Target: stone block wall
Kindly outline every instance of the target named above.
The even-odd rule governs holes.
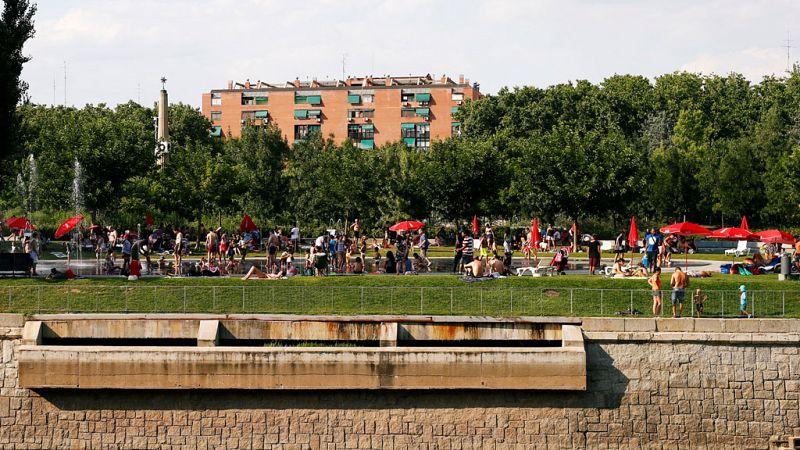
[[[149,391],[26,390],[18,388],[15,349],[20,343],[21,328],[0,326],[1,363],[0,373],[0,448],[248,448],[261,449],[284,448],[486,449],[569,448],[768,448],[772,436],[800,435],[800,359],[797,342],[757,341],[737,342],[699,338],[680,340],[678,336],[660,340],[657,333],[647,336],[603,335],[587,342],[588,392],[524,391]]]

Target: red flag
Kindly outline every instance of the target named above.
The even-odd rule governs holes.
[[[473,235],[477,235],[479,232],[479,227],[476,214],[475,216],[474,214],[472,226],[472,231]]]
[[[258,229],[248,214],[245,214],[240,224],[240,232],[250,232],[255,231]]]
[[[628,236],[628,244],[631,249],[634,249],[639,239],[637,227],[635,219],[635,216],[632,216],[630,228]]]
[[[740,227],[740,228],[744,230],[749,231],[749,227],[745,216],[742,217],[742,221]]]
[[[153,217],[151,212],[147,212],[146,217],[146,225],[148,228],[152,228],[154,223]]]

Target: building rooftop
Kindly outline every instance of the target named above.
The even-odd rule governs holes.
[[[446,75],[437,78],[430,74],[422,76],[395,76],[387,75],[379,77],[367,76],[355,77],[351,76],[345,79],[321,80],[316,79],[304,80],[297,79],[280,83],[269,83],[259,80],[252,82],[248,79],[243,82],[228,81],[228,90],[267,89],[330,88],[366,87],[419,86],[462,86],[470,84],[470,80],[459,74],[458,83]],[[474,87],[479,88],[477,82]]]

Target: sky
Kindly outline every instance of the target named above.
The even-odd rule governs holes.
[[[228,80],[278,83],[296,79],[333,79],[348,75],[447,75],[456,80],[460,73],[480,84],[482,92],[492,94],[502,87],[530,85],[541,87],[585,78],[596,83],[613,74],[634,74],[652,77],[676,71],[728,74],[736,71],[757,82],[767,74],[785,74],[787,63],[787,37],[792,39],[791,62],[800,58],[800,0],[666,0],[662,1],[518,0],[358,0],[38,0],[35,37],[23,49],[33,59],[25,65],[22,76],[29,84],[31,100],[36,103],[76,105],[105,103],[111,106],[131,100],[150,106],[156,101],[162,75],[166,77],[170,101],[200,106],[202,92],[226,87]]]

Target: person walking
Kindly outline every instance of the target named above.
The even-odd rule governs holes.
[[[646,250],[646,254],[648,261],[648,271],[652,273],[658,265],[658,254],[659,240],[656,234],[656,230],[651,228],[649,232],[645,235]]]
[[[452,273],[460,273],[461,269],[460,265],[461,265],[463,253],[464,231],[462,231],[457,234],[454,251],[454,256],[452,269]]]
[[[743,284],[739,286],[740,296],[740,315],[748,318],[752,318],[752,314],[747,311],[748,303],[747,294],[747,290],[746,285]]]
[[[662,287],[661,278],[661,268],[657,267],[654,271],[652,275],[648,278],[648,283],[651,288],[653,300],[652,312],[654,316],[660,316],[662,309],[662,295],[661,291]]]
[[[430,267],[431,262],[427,255],[427,251],[430,245],[430,241],[428,239],[424,230],[420,230],[418,246],[420,250],[420,255],[422,260],[426,267]]]
[[[626,239],[624,231],[620,231],[615,239],[614,246],[615,257],[614,262],[624,258],[624,256],[626,249]]]
[[[472,262],[474,258],[474,241],[470,231],[465,231],[462,246],[462,259],[461,257],[462,264],[465,268],[468,264]]]
[[[687,275],[682,271],[680,267],[677,267],[671,278],[670,284],[672,288],[671,298],[673,318],[676,318],[681,316],[684,305],[685,295],[685,290],[689,283]]]
[[[34,232],[29,240],[27,240],[27,245],[24,250],[30,255],[32,267],[31,268],[31,276],[37,276],[36,268],[38,263],[40,251],[40,245],[39,236],[38,232]]]

